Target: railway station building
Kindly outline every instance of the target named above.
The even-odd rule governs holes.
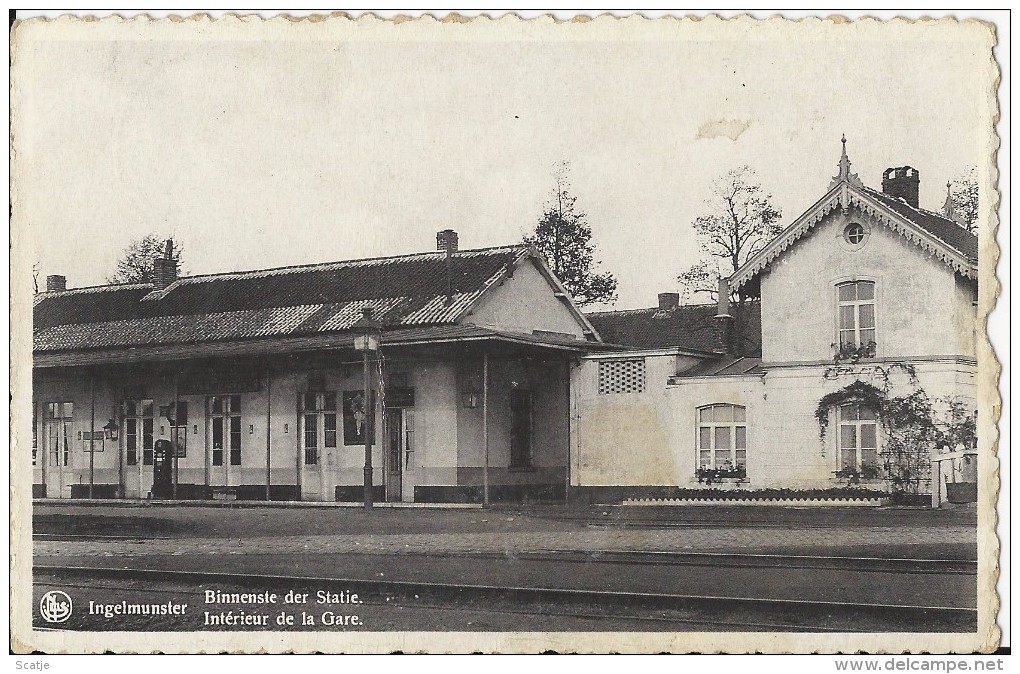
[[[940,214],[919,206],[919,171],[909,166],[885,170],[881,190],[869,188],[853,173],[845,147],[835,175],[817,201],[726,280],[713,304],[681,305],[676,293],[662,293],[652,309],[583,314],[537,253],[522,245],[462,251],[452,230],[439,231],[436,251],[392,257],[178,278],[173,260],[156,259],[153,283],[68,289],[63,277],[51,277],[34,301],[33,494],[37,497],[236,499],[361,501],[366,432],[372,440],[372,481],[375,500],[415,502],[545,501],[655,498],[686,488],[817,489],[851,482],[879,489],[889,486],[888,443],[878,398],[920,395],[929,402],[954,401],[969,414],[976,406],[977,237],[956,222],[951,199]],[[355,328],[367,308],[381,324],[381,349],[370,356],[370,399],[365,401],[363,357],[355,348]],[[931,479],[916,476],[923,492]]]
[[[889,490],[893,478],[917,480],[910,487],[923,494],[931,488],[929,449],[916,443],[895,457],[880,411],[882,399],[928,401],[945,420],[950,401],[974,420],[976,415],[977,256],[978,238],[958,223],[950,198],[940,214],[919,206],[919,171],[909,166],[885,170],[880,191],[866,186],[850,169],[845,143],[838,171],[820,198],[722,284],[717,305],[680,306],[676,294],[663,293],[653,309],[589,314],[589,319],[605,341],[628,346],[626,351],[589,353],[573,373],[572,388],[577,411],[570,470],[573,492],[601,503],[628,498],[669,498],[678,488],[815,490],[850,484]],[[965,447],[963,473],[977,475],[973,447]]]
[[[177,278],[174,260],[156,259],[154,283],[67,289],[63,277],[50,277],[34,304],[33,495],[54,498],[143,498],[359,501],[363,498],[365,432],[372,433],[373,497],[378,501],[480,501],[488,490],[493,500],[563,500],[568,483],[569,421],[569,370],[579,357],[600,346],[597,333],[538,255],[523,245],[460,251],[455,231],[438,232],[436,252],[276,269]],[[366,409],[363,355],[355,350],[352,328],[368,308],[381,328],[381,347],[370,359],[370,400]]]

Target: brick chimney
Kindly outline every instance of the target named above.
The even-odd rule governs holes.
[[[735,355],[735,337],[734,318],[730,311],[730,294],[729,281],[727,277],[720,276],[719,281],[717,303],[717,313],[715,317],[718,327],[721,345],[727,355]]]
[[[62,275],[48,275],[46,278],[46,292],[60,292],[66,290],[66,277]]]
[[[884,171],[882,181],[882,192],[895,198],[902,198],[906,203],[915,208],[919,208],[919,171],[909,166],[889,168]]]
[[[168,260],[161,257],[153,258],[153,285],[155,290],[161,290],[166,288],[176,280],[177,276],[177,266],[176,261],[172,259]]]
[[[457,232],[451,229],[448,229],[437,232],[437,250],[442,252],[453,253],[457,252],[459,242]]]
[[[452,304],[454,291],[453,282],[452,254],[457,252],[459,242],[457,232],[451,229],[448,229],[437,232],[437,249],[442,252],[445,251],[446,269],[446,305]]]
[[[163,256],[154,258],[153,261],[153,282],[154,290],[160,290],[164,289],[177,280],[178,268],[177,260],[173,256],[173,243],[171,238],[166,241],[166,248]]]
[[[658,308],[661,310],[671,310],[677,308],[679,304],[679,293],[667,292],[667,293],[658,293]]]

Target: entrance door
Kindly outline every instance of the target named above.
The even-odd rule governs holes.
[[[236,395],[211,396],[207,401],[209,417],[206,465],[207,469],[207,485],[213,487],[229,486],[231,482],[231,466],[241,466],[241,395]]]
[[[338,412],[337,405],[338,397],[335,392],[308,392],[299,394],[300,425],[299,434],[302,453],[301,499],[316,501],[336,501],[336,488],[337,480],[335,464],[338,463],[336,454],[338,446]]]
[[[404,410],[399,408],[387,408],[386,413],[387,441],[386,454],[386,501],[402,501],[402,481],[404,454]]]
[[[532,463],[533,407],[532,392],[524,390],[512,390],[511,395],[511,467],[530,467]]]
[[[124,493],[129,498],[145,498],[151,493],[154,437],[154,409],[152,400],[123,400],[122,405],[123,434],[121,434],[124,465]]]
[[[45,404],[44,444],[46,451],[45,464],[47,496],[53,498],[69,498],[72,481],[72,457],[71,424],[73,416],[73,402],[53,402]]]

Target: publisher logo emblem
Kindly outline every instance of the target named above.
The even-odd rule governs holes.
[[[58,623],[65,622],[70,616],[72,612],[72,602],[70,597],[64,592],[57,590],[46,592],[42,597],[40,603],[40,613],[44,620],[51,623]]]

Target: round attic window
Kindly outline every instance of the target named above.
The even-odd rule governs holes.
[[[846,242],[854,246],[858,246],[862,244],[867,237],[867,231],[865,227],[858,223],[850,223],[844,230],[844,238]]]

